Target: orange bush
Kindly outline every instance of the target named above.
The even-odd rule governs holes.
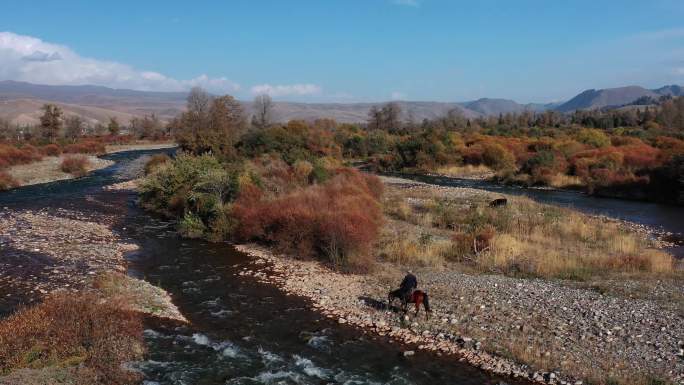
[[[49,144],[40,148],[40,153],[44,155],[45,156],[58,156],[61,154],[61,150],[59,146],[55,144]]]
[[[88,167],[91,164],[87,157],[80,155],[71,155],[64,158],[61,163],[60,168],[63,172],[71,174],[75,176],[80,177],[86,175]]]
[[[661,136],[656,138],[654,146],[660,149],[659,159],[663,164],[666,163],[676,156],[684,155],[684,140],[682,140],[670,137],[665,137]]]
[[[51,296],[39,305],[19,311],[8,318],[0,321],[0,373],[26,367],[36,368],[58,364],[63,365],[81,365],[93,372],[97,383],[118,384],[136,383],[136,375],[122,367],[124,363],[140,359],[142,343],[142,321],[140,316],[129,311],[122,310],[123,306],[115,301],[103,303],[100,298],[92,294],[80,293],[76,295],[63,293]]]
[[[376,177],[364,175],[355,170],[346,169],[324,184],[311,186],[270,200],[265,199],[260,189],[252,185],[245,186],[231,211],[239,223],[235,233],[239,239],[262,241],[272,244],[282,251],[307,256],[323,256],[336,264],[348,262],[351,258],[368,252],[373,243],[377,238],[382,220],[382,213],[378,199],[381,191]]]
[[[84,141],[65,146],[63,150],[64,153],[70,153],[93,154],[101,154],[105,152],[105,146],[103,143],[96,141]]]
[[[660,150],[651,146],[641,143],[643,144],[631,144],[618,147],[619,151],[623,154],[623,162],[624,166],[634,170],[646,169],[658,166],[659,164],[658,158],[660,154]]]
[[[0,144],[0,168],[8,167],[14,165],[25,164],[40,160],[42,157],[40,153],[33,146],[29,145],[23,146],[19,148],[12,145]]]

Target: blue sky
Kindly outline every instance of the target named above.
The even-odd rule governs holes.
[[[375,101],[388,99],[462,101],[485,97],[511,98],[521,102],[544,102],[568,98],[585,89],[637,84],[653,88],[670,83],[684,84],[684,1],[671,0],[639,1],[541,1],[350,0],[286,1],[60,1],[14,1],[4,4],[0,17],[0,50],[0,78],[55,84],[93,83],[122,88],[181,90],[199,84],[215,92],[228,92],[246,100],[261,92],[271,93],[276,99],[310,101]]]

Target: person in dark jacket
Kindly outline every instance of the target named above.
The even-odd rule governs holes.
[[[404,298],[408,300],[412,294],[413,290],[417,289],[417,279],[415,275],[411,271],[407,271],[406,275],[403,279],[400,285],[400,289]]]

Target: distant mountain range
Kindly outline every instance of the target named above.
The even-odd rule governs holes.
[[[631,86],[597,90],[591,89],[583,92],[566,102],[556,108],[558,111],[567,112],[578,110],[611,107],[617,107],[632,103],[638,99],[643,97],[647,97],[657,99],[662,96],[680,96],[684,95],[682,88],[676,85],[671,85],[652,90],[637,86]]]
[[[164,120],[169,120],[184,110],[187,92],[154,92],[129,90],[87,85],[79,86],[62,86],[42,85],[13,81],[0,81],[0,116],[18,124],[36,124],[41,113],[40,108],[44,103],[50,102],[60,104],[67,115],[78,115],[91,123],[106,123],[112,115],[125,125],[134,117],[154,113]],[[473,101],[456,103],[434,102],[398,101],[406,117],[418,121],[440,117],[454,109],[459,110],[465,117],[470,118],[528,111],[539,112],[547,110],[566,112],[577,110],[624,106],[644,97],[655,99],[665,95],[684,96],[684,89],[676,84],[654,89],[633,86],[585,91],[567,101],[558,103],[537,103],[521,104],[509,99],[484,98]],[[364,122],[370,107],[384,103],[309,103],[275,102],[273,114],[275,120],[333,118],[340,122]],[[251,109],[251,102],[242,102],[248,114]]]

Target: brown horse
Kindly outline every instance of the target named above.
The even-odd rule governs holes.
[[[414,290],[412,294],[405,296],[401,289],[391,291],[388,295],[388,308],[392,303],[396,299],[400,299],[402,304],[402,310],[406,313],[408,310],[408,303],[415,303],[415,315],[417,317],[421,304],[425,307],[426,320],[429,319],[429,315],[431,311],[429,303],[429,298],[427,292],[420,290]]]

